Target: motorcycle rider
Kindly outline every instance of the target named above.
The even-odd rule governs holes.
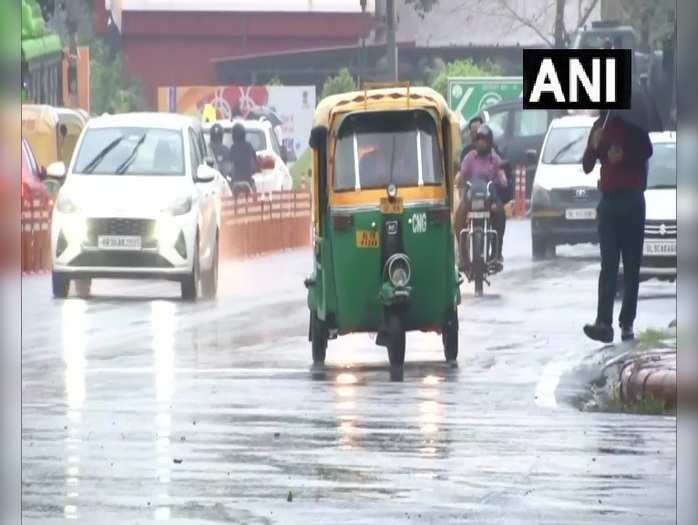
[[[231,172],[232,166],[230,149],[223,144],[223,127],[218,123],[214,123],[210,130],[210,147],[219,171],[229,183],[232,187],[232,176]]]
[[[256,191],[253,175],[258,171],[258,161],[256,153],[252,145],[246,139],[246,131],[243,123],[237,122],[232,129],[233,143],[230,149],[230,154],[233,170],[233,179],[234,183],[248,183],[254,195]]]
[[[499,190],[505,190],[508,185],[506,174],[502,168],[503,162],[499,155],[494,150],[492,129],[486,124],[481,124],[478,129],[475,136],[475,149],[465,155],[461,164],[461,169],[456,177],[455,184],[460,191],[461,199],[456,213],[455,226],[456,235],[460,241],[460,233],[465,227],[470,204],[463,191],[467,183],[476,173],[480,176],[484,176],[495,183]],[[506,218],[504,207],[499,196],[499,191],[494,191],[494,201],[491,207],[491,221],[493,229],[497,232],[498,239],[496,257],[500,264],[503,262],[502,249]],[[466,261],[460,260],[460,270],[465,270]]]

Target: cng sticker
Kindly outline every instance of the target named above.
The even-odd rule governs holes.
[[[416,213],[412,215],[411,220],[411,224],[413,233],[417,234],[426,232],[427,228],[427,217],[425,211],[420,213]]]

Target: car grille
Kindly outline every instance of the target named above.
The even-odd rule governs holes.
[[[677,238],[677,226],[676,221],[646,221],[645,226],[645,238],[653,239],[668,240]]]
[[[113,267],[136,268],[172,268],[173,266],[167,259],[156,253],[148,252],[126,251],[113,251],[109,252],[84,252],[77,256],[69,265],[79,267]]]
[[[591,203],[595,204],[599,202],[600,198],[600,193],[598,189],[586,187],[572,187],[574,188],[554,189],[551,190],[551,199],[554,204],[570,204],[570,205]]]
[[[147,219],[117,218],[98,218],[94,219],[89,219],[87,224],[88,234],[87,236],[89,245],[96,246],[98,237],[102,235],[135,236],[140,236],[142,239],[142,246],[145,248],[151,248],[157,245],[155,234],[155,220]]]

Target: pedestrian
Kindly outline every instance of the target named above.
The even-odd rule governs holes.
[[[614,335],[612,324],[620,256],[623,262],[624,293],[619,319],[622,341],[634,339],[633,324],[636,316],[639,284],[639,275],[644,243],[645,208],[644,191],[646,187],[648,159],[652,156],[652,146],[647,131],[622,117],[604,112],[596,121],[592,127],[583,157],[583,169],[587,174],[592,171],[598,159],[601,163],[601,172],[599,184],[601,199],[597,209],[597,215],[601,262],[598,287],[598,308],[595,322],[584,326],[583,331],[589,338],[606,343],[612,342]]]

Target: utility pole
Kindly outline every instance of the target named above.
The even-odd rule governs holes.
[[[360,39],[359,57],[358,64],[358,85],[360,88],[365,80],[366,58],[366,35],[362,33]],[[362,13],[362,18],[365,17],[366,10],[367,6],[367,0],[360,0],[361,11]]]
[[[386,25],[387,29],[386,44],[386,49],[388,70],[387,72],[389,80],[396,81],[398,80],[398,54],[396,38],[396,27],[395,4],[395,0],[386,0]]]

